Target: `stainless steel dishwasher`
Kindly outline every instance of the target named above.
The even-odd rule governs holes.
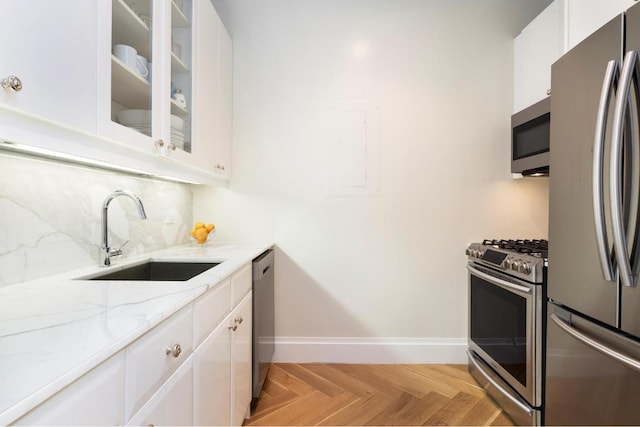
[[[253,280],[253,352],[252,359],[253,367],[252,371],[253,389],[251,408],[255,408],[266,378],[275,351],[274,336],[274,255],[273,250],[268,250],[253,260],[253,270],[252,274]]]

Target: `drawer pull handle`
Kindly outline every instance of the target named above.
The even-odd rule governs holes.
[[[239,323],[237,324],[242,324],[243,320],[243,318],[244,317],[241,316],[237,317],[235,320],[234,318],[234,322]]]
[[[236,331],[237,329],[237,325],[233,324],[235,325],[230,325],[229,324],[228,329],[232,331]]]
[[[170,355],[174,357],[174,358],[178,358],[180,355],[182,351],[180,344],[176,344],[172,347],[167,347],[165,351],[166,353],[166,355]]]

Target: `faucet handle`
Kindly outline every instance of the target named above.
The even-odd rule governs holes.
[[[118,256],[123,254],[123,249],[130,241],[131,240],[126,240],[122,245],[120,248],[110,251],[110,256]]]

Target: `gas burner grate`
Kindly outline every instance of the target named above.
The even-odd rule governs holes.
[[[539,256],[544,258],[548,258],[548,241],[543,239],[489,239],[485,239],[482,244],[486,246],[490,246],[501,249],[513,251],[518,253],[522,253],[534,256]]]

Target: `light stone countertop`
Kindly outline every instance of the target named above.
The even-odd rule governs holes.
[[[46,278],[0,288],[0,426],[11,423],[125,347],[196,298],[217,285],[241,267],[272,246],[272,244],[228,245],[205,247],[186,246],[168,249],[125,260],[114,260],[114,265],[105,268],[91,267]],[[102,281],[73,280],[99,272],[114,271],[149,259],[159,260],[223,262],[214,268],[185,282],[164,282]]]

